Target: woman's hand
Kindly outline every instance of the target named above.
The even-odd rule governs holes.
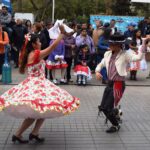
[[[148,40],[150,39],[150,35],[148,35],[144,38],[142,38],[144,45],[147,41]]]
[[[65,36],[66,32],[63,25],[59,25],[59,27],[61,34],[64,34]]]
[[[75,45],[71,45],[71,48],[74,49],[75,47]]]
[[[146,35],[146,38],[149,39],[150,39],[150,35]]]
[[[97,72],[96,73],[96,78],[97,80],[101,80],[102,78],[102,77],[101,73]]]

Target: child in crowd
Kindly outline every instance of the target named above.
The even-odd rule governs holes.
[[[87,84],[87,79],[91,79],[91,71],[89,67],[88,67],[91,61],[90,53],[89,50],[88,45],[84,44],[85,45],[81,45],[80,48],[79,53],[77,57],[77,65],[75,67],[74,72],[75,70],[75,75],[77,75],[77,84],[80,85],[82,84],[85,85]]]
[[[134,62],[130,62],[129,65],[130,76],[130,80],[138,80],[136,78],[137,70],[141,69],[140,68],[140,61],[136,61]],[[138,47],[136,47],[136,44],[133,40],[130,44],[130,48],[128,52],[131,53],[135,54],[136,56],[138,53]]]
[[[46,62],[46,67],[50,70],[52,71],[53,82],[54,84],[58,84],[58,80],[56,78],[57,71],[61,70],[61,76],[60,83],[64,84],[67,83],[65,79],[64,79],[66,71],[66,69],[68,66],[65,60],[64,61],[65,49],[64,40],[61,40],[57,47],[54,50],[49,56]],[[51,40],[50,45],[55,41],[56,40]]]
[[[136,54],[138,54],[138,50],[140,46],[141,44],[142,46],[142,42],[141,31],[139,29],[135,29],[133,32],[132,40],[131,43],[133,44],[129,44],[129,49],[130,47],[129,51],[130,50],[129,52]],[[136,61],[138,62],[131,62],[130,65],[130,69],[129,67],[130,73],[130,79],[133,80],[138,80],[136,78],[137,72],[140,68],[140,61]]]
[[[147,70],[147,64],[145,59],[145,55],[144,53],[142,60],[140,61],[130,62],[129,65],[130,76],[130,80],[137,80],[137,71],[140,70],[144,71]],[[137,46],[137,45],[133,40],[130,45],[130,48],[128,52],[131,53],[135,54],[136,55],[141,52],[141,47],[142,45],[138,47]]]

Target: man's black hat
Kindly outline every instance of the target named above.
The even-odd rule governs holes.
[[[110,36],[110,38],[108,42],[111,44],[111,43],[118,44],[124,44],[125,42],[125,38],[123,34],[122,36],[122,34],[118,32]]]

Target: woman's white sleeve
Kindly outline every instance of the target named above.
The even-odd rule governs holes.
[[[101,71],[104,66],[105,68],[105,62],[104,57],[102,60],[97,66],[95,70],[95,72],[100,72]]]

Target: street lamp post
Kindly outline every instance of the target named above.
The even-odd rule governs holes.
[[[52,21],[54,24],[54,20],[55,10],[55,0],[53,0],[52,11]]]

